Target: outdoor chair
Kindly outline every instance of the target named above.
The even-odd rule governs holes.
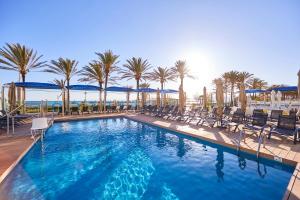
[[[278,122],[280,116],[283,114],[283,110],[272,110],[269,118],[270,122]]]
[[[73,115],[75,113],[79,114],[79,108],[77,107],[73,107],[69,108],[71,109],[70,113],[71,111],[71,115]]]
[[[88,113],[90,113],[89,108],[87,105],[83,105],[81,110],[81,114]]]
[[[246,129],[247,130],[252,132],[251,135],[255,134],[259,139],[260,136],[263,132],[267,126],[268,114],[266,113],[255,113],[257,114],[253,115],[252,120],[250,123],[245,123],[243,128],[243,132],[245,133]],[[244,135],[246,134],[242,134]]]
[[[233,132],[237,132],[236,131],[239,127],[240,125],[244,124],[245,114],[245,113],[240,111],[236,111],[233,115],[231,119],[228,120],[224,120],[223,123],[227,128],[230,131],[234,127]]]
[[[200,123],[196,124],[202,126],[205,124],[210,127],[214,127],[214,126],[217,122],[219,118],[218,119],[217,112],[217,108],[213,108],[211,112],[206,114],[206,116],[203,116],[203,117]]]
[[[92,112],[94,113],[98,113],[99,111],[99,106],[94,105],[93,107],[92,105]]]
[[[272,134],[277,134],[283,136],[293,136],[293,140],[295,145],[298,139],[299,139],[300,135],[298,132],[298,128],[296,126],[296,118],[297,117],[288,115],[290,116],[280,115],[278,121],[277,126],[275,126],[271,127],[271,129],[269,133],[268,138],[269,139],[271,138]]]
[[[170,112],[163,117],[165,119],[169,119],[178,112],[178,106],[175,106],[169,111]]]

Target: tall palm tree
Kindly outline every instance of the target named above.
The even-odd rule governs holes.
[[[64,115],[65,111],[65,84],[66,80],[60,79],[61,80],[57,79],[54,79],[53,82],[54,84],[58,85],[58,86],[62,91],[61,96],[62,94],[62,115]]]
[[[235,105],[234,104],[234,89],[236,85],[238,80],[238,76],[239,72],[237,71],[232,71],[234,70],[227,72],[222,76],[225,76],[228,80],[230,84],[231,89],[230,93],[231,99],[231,106]]]
[[[142,93],[141,95],[142,99],[142,106],[144,106],[144,104],[146,101],[147,97],[147,93],[143,92]],[[139,88],[149,88],[150,86],[150,84],[146,82],[145,83],[141,83],[139,86]]]
[[[225,103],[226,105],[228,101],[227,101],[229,86],[230,86],[229,83],[230,83],[226,73],[224,73],[223,75],[222,73],[223,84],[225,96]]]
[[[186,62],[181,60],[179,60],[175,62],[175,66],[171,68],[171,70],[175,77],[180,79],[180,87],[184,88],[183,87],[183,82],[185,77],[191,78],[195,78],[190,74],[190,71],[188,67],[186,66]]]
[[[118,70],[118,68],[116,65],[119,61],[118,62],[119,55],[115,55],[111,50],[109,50],[102,53],[95,53],[99,56],[99,60],[102,64],[104,69],[104,74],[105,78],[104,82],[105,86],[104,97],[104,111],[106,111],[106,105],[107,93],[106,89],[107,89],[108,82],[112,73]]]
[[[161,91],[163,90],[166,82],[170,80],[172,81],[176,78],[174,73],[172,69],[170,68],[166,68],[158,67],[156,70],[155,68],[151,74],[150,72],[150,79],[155,81],[159,81],[161,86]],[[161,99],[164,99],[165,94],[162,94],[161,92]]]
[[[92,61],[94,62],[90,62],[87,66],[83,67],[83,69],[79,71],[79,74],[83,77],[79,79],[79,81],[84,82],[97,82],[100,88],[99,95],[99,110],[101,113],[102,109],[102,89],[105,78],[104,71],[104,69],[103,64],[97,61]]]
[[[249,85],[250,88],[253,89],[263,89],[267,88],[268,84],[267,82],[263,80],[256,77],[255,77],[251,79]]]
[[[183,83],[185,77],[191,78],[195,78],[190,74],[190,71],[188,67],[186,66],[186,62],[181,60],[179,60],[175,62],[175,66],[171,68],[173,73],[175,77],[180,79],[179,94],[179,96],[182,96],[181,98],[183,98]],[[180,109],[182,109],[181,106]]]
[[[136,81],[136,89],[139,90],[140,80],[145,80],[149,78],[149,73],[148,71],[151,67],[147,59],[144,60],[141,58],[132,57],[131,59],[127,59],[126,62],[127,63],[123,65],[125,69],[121,70],[120,72],[122,75],[121,79],[122,78],[124,78],[128,80],[133,79],[137,80]],[[139,106],[139,91],[137,93],[137,109]]]
[[[57,60],[51,60],[51,64],[46,66],[48,66],[48,69],[43,70],[46,72],[47,72],[63,76],[64,77],[67,84],[67,110],[69,114],[70,112],[70,92],[69,88],[70,84],[70,81],[73,76],[78,73],[77,67],[78,63],[78,61],[69,59],[67,58],[60,58]]]
[[[154,71],[149,74],[150,75],[150,79],[154,81],[159,81],[161,86],[161,90],[165,89],[164,88],[165,83],[170,80],[173,81],[176,77],[173,70],[171,68],[167,68],[157,67],[159,68],[152,70]]]
[[[238,72],[237,77],[237,83],[238,89],[241,85],[242,83],[247,89],[250,85],[250,82],[253,75],[253,74],[243,71],[245,72]]]
[[[34,69],[40,68],[45,66],[46,61],[40,61],[43,55],[38,55],[37,52],[32,49],[18,43],[14,44],[10,44],[6,43],[6,47],[0,48],[0,69],[15,71],[17,71],[22,80],[22,82],[25,82],[25,80],[27,73]],[[25,89],[23,86],[23,91],[22,104],[24,104],[25,98]]]

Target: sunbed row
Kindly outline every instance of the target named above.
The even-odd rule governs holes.
[[[255,109],[250,112],[249,111],[243,112],[240,108],[235,108],[225,107],[222,112],[222,115],[217,114],[217,107],[210,110],[204,108],[192,109],[184,109],[180,111],[178,106],[166,106],[162,107],[152,106],[144,106],[141,112],[143,114],[168,120],[172,120],[182,122],[188,124],[199,126],[218,127],[226,128],[232,132],[236,132],[237,130],[250,132],[258,136],[263,133],[267,135],[269,139],[275,134],[285,136],[292,136],[295,144],[299,141],[300,135],[297,122],[299,118],[299,112],[294,110],[286,114],[281,110],[272,110],[270,114],[266,113],[261,109]]]

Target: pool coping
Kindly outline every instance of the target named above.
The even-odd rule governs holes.
[[[114,113],[110,114],[104,115],[82,116],[74,118],[60,118],[54,119],[54,123],[59,122],[79,121],[86,120],[98,119],[109,118],[113,118],[124,117],[136,121],[144,123],[169,130],[174,131],[178,133],[200,139],[211,143],[220,145],[225,146],[232,149],[236,149],[236,145],[234,145],[224,142],[212,139],[198,135],[182,130],[178,130],[171,127],[164,126],[160,124],[156,124],[150,121],[147,121],[140,118],[135,118],[139,114],[131,113]],[[300,199],[300,194],[295,191],[300,191],[300,162],[296,162],[292,160],[282,159],[282,163],[295,166],[295,169],[291,177],[288,185],[282,199],[285,200],[289,200]],[[0,177],[0,185],[13,170],[16,166],[24,157],[36,143],[40,140],[41,136],[38,136],[37,140],[33,141],[19,156],[3,173]],[[262,152],[260,154],[261,158],[273,159],[274,161],[275,156]],[[240,147],[240,151],[256,155],[255,154],[256,152],[251,149]]]
[[[18,157],[2,174],[0,177],[0,184],[5,180],[7,176],[11,173],[16,166],[24,157],[31,149],[36,143],[37,142],[39,141],[41,137],[39,135],[38,138],[31,143]]]

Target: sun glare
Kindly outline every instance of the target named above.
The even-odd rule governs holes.
[[[191,50],[186,53],[185,57],[183,57],[186,62],[187,66],[190,68],[191,74],[196,78],[194,79],[186,79],[185,84],[185,89],[187,92],[189,96],[194,95],[195,94],[195,90],[200,91],[205,86],[209,88],[211,86],[211,82],[214,77],[216,77],[216,73],[214,61],[211,56],[207,53],[200,50]]]

